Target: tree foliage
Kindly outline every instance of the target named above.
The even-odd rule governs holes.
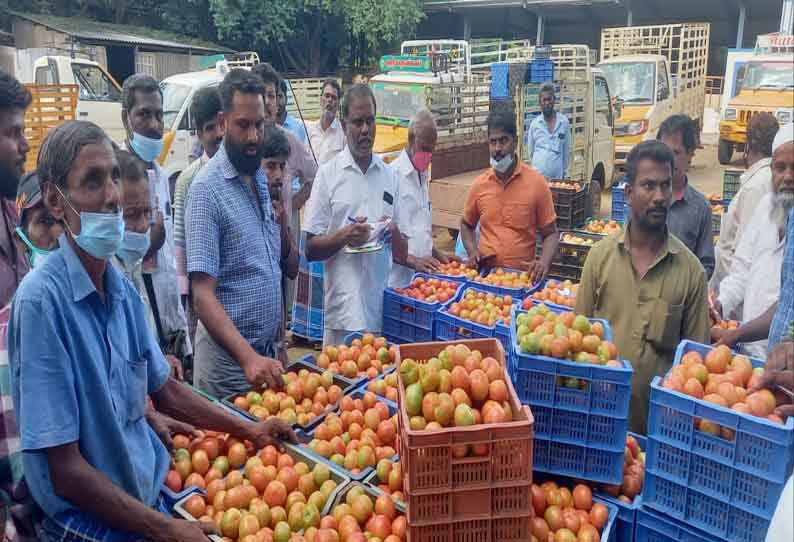
[[[218,30],[220,37],[230,39],[237,43],[246,43],[252,48],[272,47],[283,58],[283,62],[291,69],[308,74],[315,74],[333,67],[341,51],[350,65],[363,66],[381,49],[412,33],[423,17],[422,0],[208,0],[214,23]]]

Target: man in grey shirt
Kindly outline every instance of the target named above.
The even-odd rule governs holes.
[[[688,182],[687,174],[698,143],[697,124],[685,115],[673,115],[665,120],[660,127],[656,138],[670,148],[674,155],[675,163],[672,182],[673,194],[673,202],[668,215],[668,230],[684,243],[691,252],[697,256],[706,271],[708,278],[713,273],[715,265],[711,206],[705,197]]]

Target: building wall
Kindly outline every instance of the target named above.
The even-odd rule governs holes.
[[[143,71],[160,80],[175,74],[200,70],[199,61],[200,55],[196,54],[192,55],[172,53],[138,51],[136,59],[136,69],[141,68],[137,71]]]

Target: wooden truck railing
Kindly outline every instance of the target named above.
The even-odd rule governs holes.
[[[30,147],[26,158],[25,171],[31,171],[36,168],[40,147],[49,130],[67,121],[75,120],[79,91],[79,87],[75,85],[53,85],[30,84],[26,85],[32,96],[32,101],[25,113],[25,136]]]

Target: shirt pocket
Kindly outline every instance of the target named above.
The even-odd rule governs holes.
[[[651,302],[650,308],[650,312],[646,334],[646,339],[653,344],[657,350],[670,351],[674,350],[677,346],[680,340],[682,318],[683,314],[683,304],[671,304],[661,299],[657,299]]]
[[[508,203],[503,206],[503,222],[504,226],[518,231],[528,231],[531,226],[530,206],[526,204],[514,204]]]
[[[146,412],[148,389],[148,357],[142,357],[138,359],[127,361],[125,365],[125,388],[124,392],[126,396],[124,403],[126,412],[120,413],[121,417],[129,423],[134,423],[144,416]]]

